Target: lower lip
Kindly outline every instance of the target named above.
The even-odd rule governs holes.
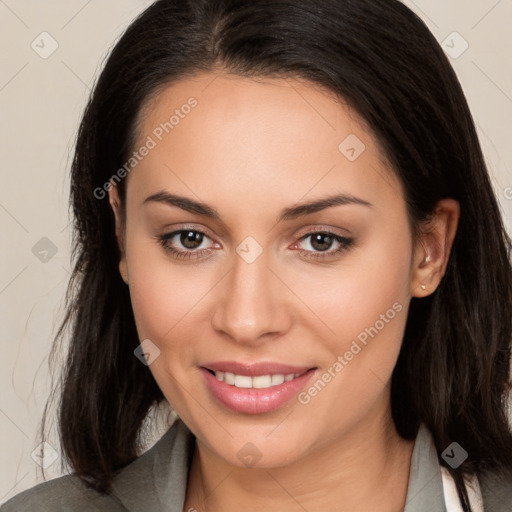
[[[312,377],[315,373],[316,369],[309,370],[300,376],[290,381],[286,381],[281,384],[267,388],[240,388],[218,380],[214,375],[204,368],[200,368],[209,391],[222,405],[235,412],[250,414],[259,414],[275,410],[287,402],[300,391]]]

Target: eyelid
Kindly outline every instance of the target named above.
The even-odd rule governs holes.
[[[319,224],[321,225],[311,225],[300,229],[298,233],[295,235],[299,240],[302,236],[314,233],[318,233],[322,232],[331,233],[337,235],[341,237],[354,237],[353,233],[349,230],[345,228],[342,228],[326,225]]]
[[[339,234],[328,230],[312,230],[299,237],[296,242],[293,243],[294,250],[298,250],[302,254],[310,254],[311,256],[320,255],[324,255],[325,258],[336,255],[354,244],[354,239]],[[330,249],[325,251],[315,251],[304,249],[297,247],[301,242],[311,237],[316,234],[322,234],[327,236],[334,240],[335,243],[341,244],[339,248],[334,250]]]
[[[180,228],[173,229],[165,232],[158,236],[158,238],[165,238],[166,240],[170,240],[181,233],[190,231],[201,235],[209,240],[212,244],[212,246],[216,246],[220,245],[219,242],[216,242],[213,237],[212,237],[206,232],[202,229],[189,227],[178,227]],[[185,252],[197,252],[209,249],[196,249],[194,250],[190,250]]]
[[[176,234],[176,232],[186,231],[188,230],[200,233],[208,237],[210,240],[215,241],[216,236],[212,234],[210,230],[206,226],[192,223],[184,223],[186,224],[168,225],[164,225],[161,229],[157,230],[162,234],[169,235],[173,233]]]

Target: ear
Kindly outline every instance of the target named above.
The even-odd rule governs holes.
[[[113,210],[115,218],[115,232],[118,245],[120,252],[119,270],[123,280],[127,285],[129,281],[126,257],[124,227],[124,222],[122,208],[118,190],[117,188],[117,184],[111,182],[109,190],[109,202]]]
[[[445,273],[456,232],[460,215],[460,206],[456,200],[448,198],[438,201],[429,219],[420,226],[420,234],[415,244],[414,251],[411,285],[411,296],[416,297],[424,297],[434,293]]]

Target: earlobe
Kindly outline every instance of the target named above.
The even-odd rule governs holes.
[[[444,275],[446,270],[457,229],[460,213],[459,203],[453,199],[443,199],[438,202],[429,218],[421,227],[421,232],[415,246],[411,284],[411,295],[415,297],[424,297],[430,295],[436,290]]]
[[[126,262],[125,258],[121,258],[119,265],[119,271],[123,280],[127,285],[129,284],[129,280],[127,272],[126,263]]]

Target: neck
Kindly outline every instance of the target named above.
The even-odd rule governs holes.
[[[378,510],[382,512],[396,512],[404,510],[408,485],[411,459],[414,442],[403,440],[397,433],[388,411],[380,420],[359,424],[353,429],[331,443],[327,449],[315,452],[290,464],[275,468],[242,468],[230,465],[197,440],[188,482],[184,511],[195,510],[199,512],[234,512],[240,510],[279,510],[283,512],[302,510],[336,510],[340,512],[368,512]]]

